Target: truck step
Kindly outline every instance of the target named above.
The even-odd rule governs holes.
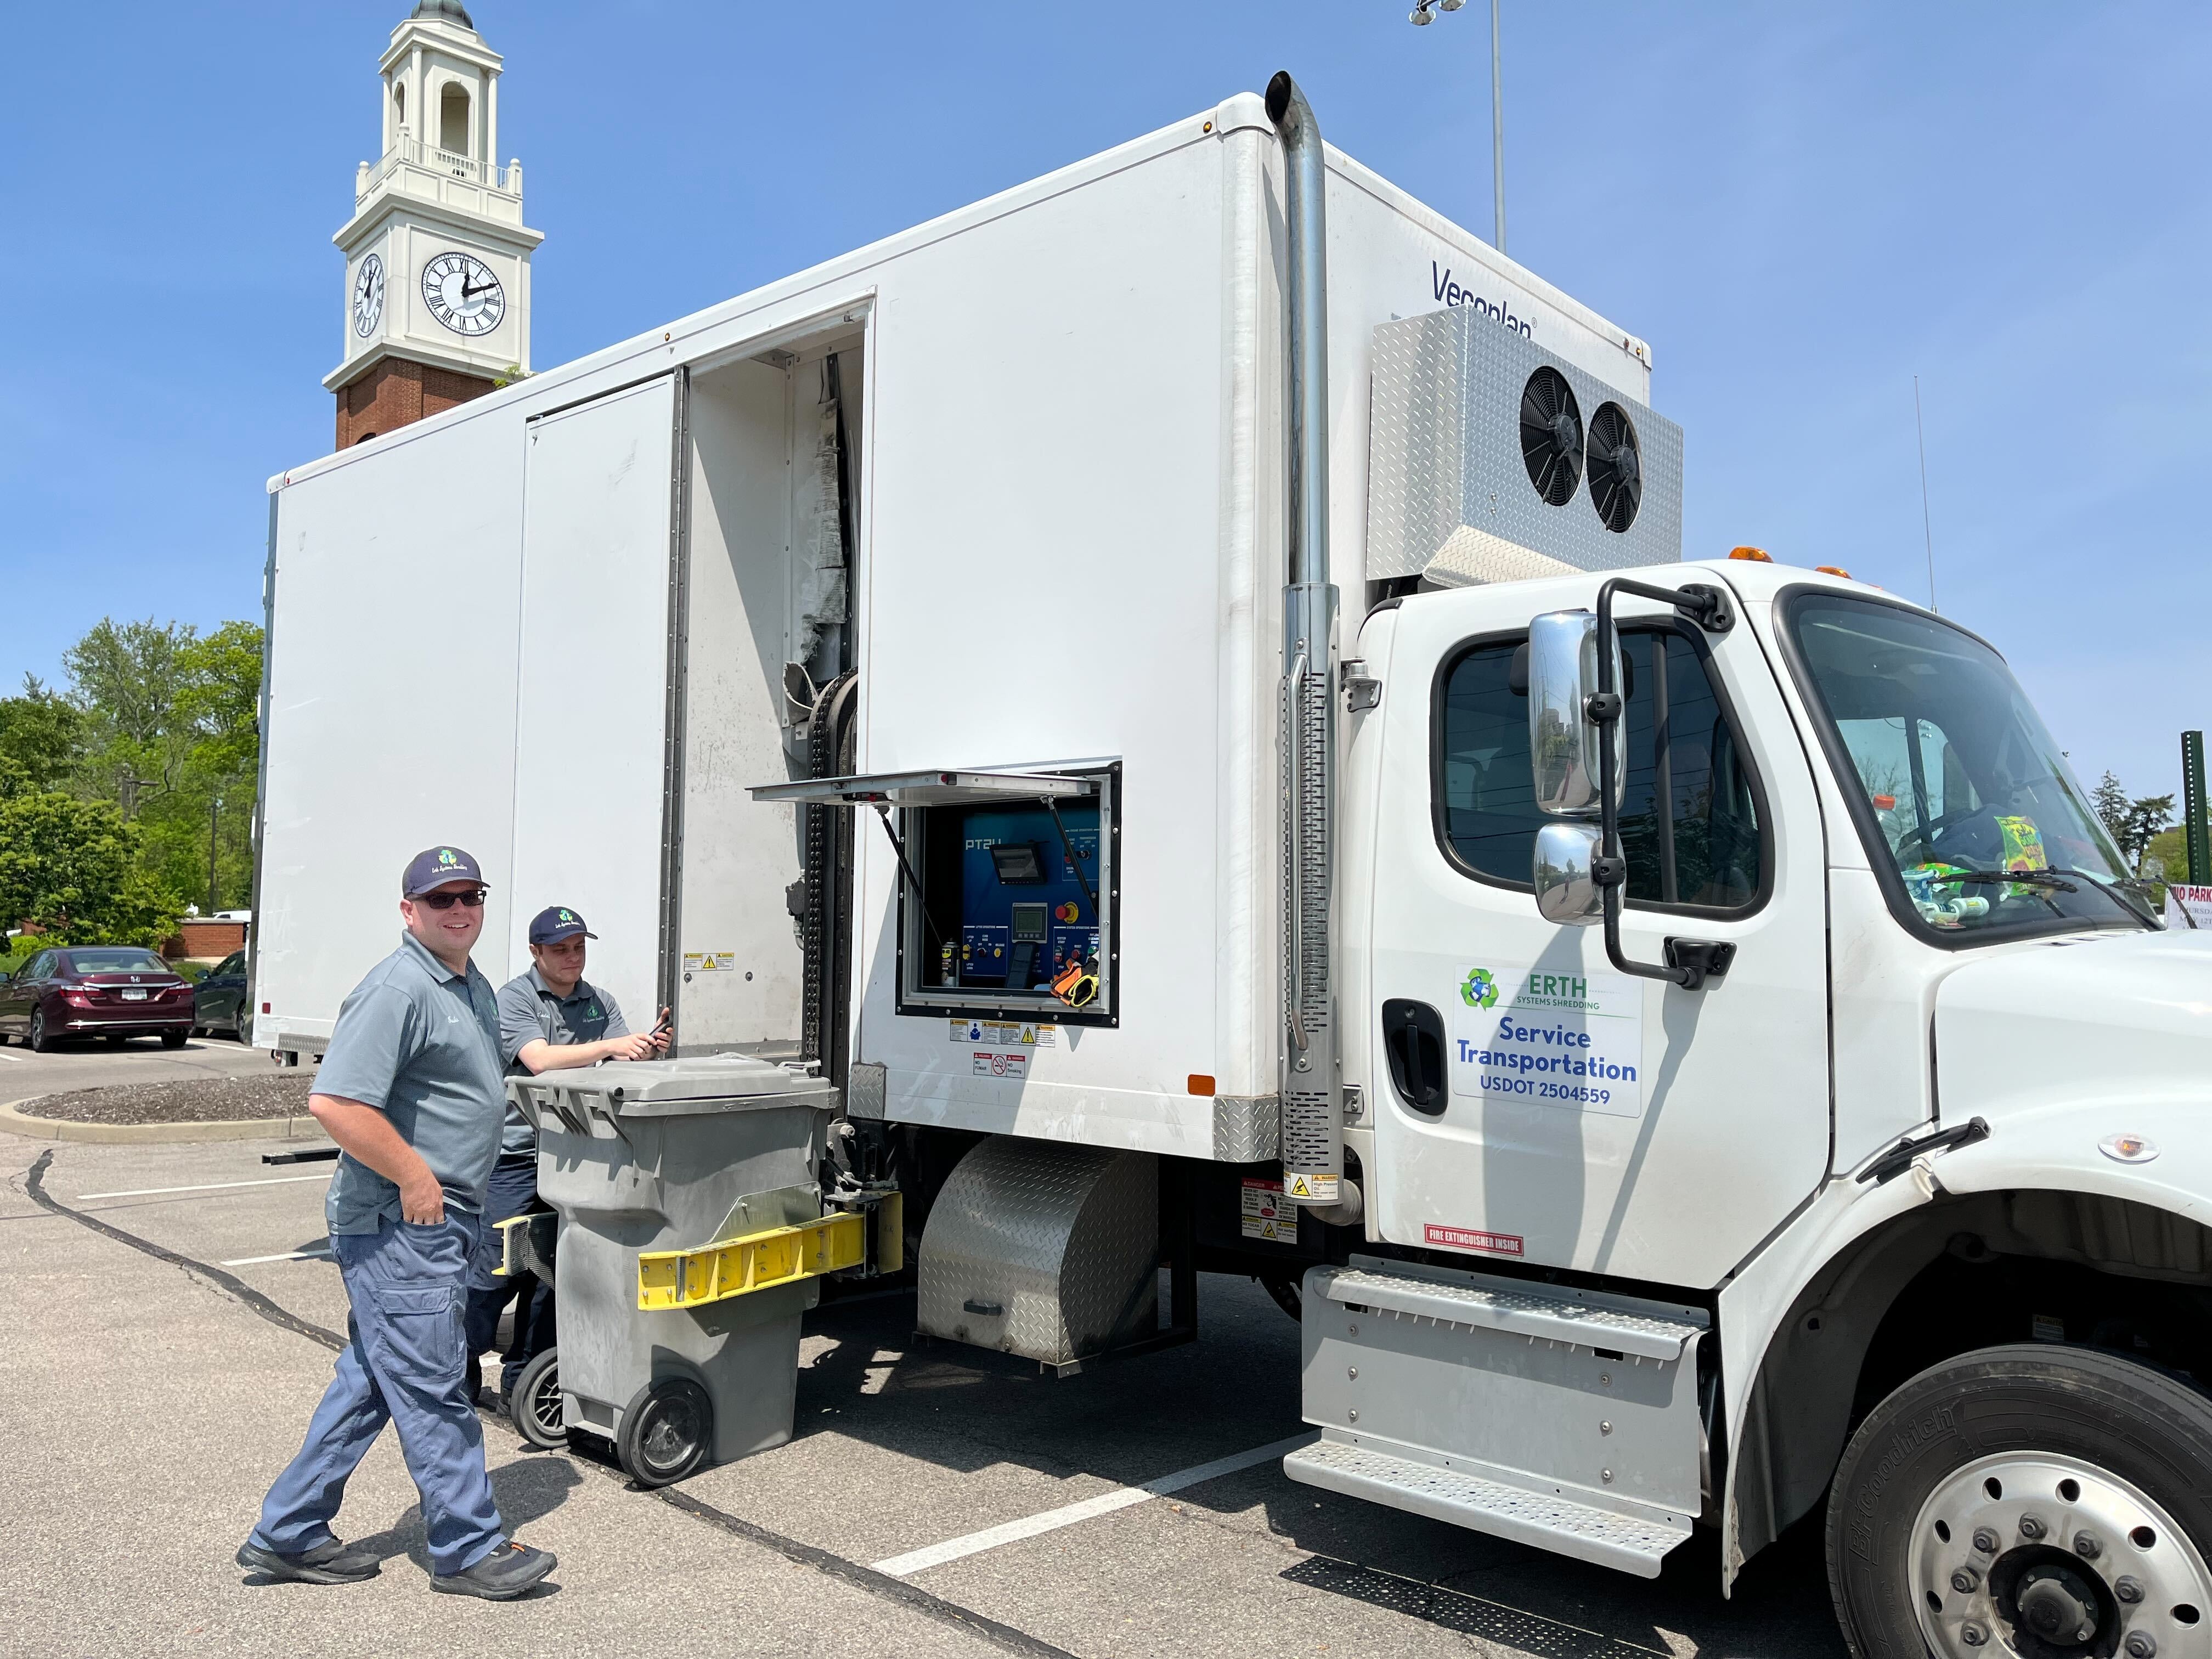
[[[1705,1328],[1701,1313],[1686,1320],[1660,1316],[1654,1311],[1607,1307],[1548,1286],[1527,1287],[1412,1264],[1355,1265],[1316,1273],[1317,1287],[1329,1300],[1392,1315],[1584,1348],[1609,1350],[1635,1360],[1677,1361]]]
[[[1284,1473],[1294,1480],[1646,1577],[1656,1578],[1664,1556],[1692,1534],[1687,1520],[1665,1521],[1629,1516],[1468,1474],[1399,1457],[1376,1449],[1326,1437],[1284,1458]]]

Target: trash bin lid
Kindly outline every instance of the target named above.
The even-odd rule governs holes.
[[[685,1115],[805,1104],[826,1109],[835,1103],[837,1092],[830,1081],[746,1054],[720,1054],[647,1061],[612,1062],[508,1079],[511,1097],[524,1090],[554,1091],[567,1097],[596,1097],[605,1112],[631,1116]]]

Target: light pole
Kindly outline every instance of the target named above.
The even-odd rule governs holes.
[[[211,918],[217,909],[216,868],[217,848],[217,828],[222,801],[220,796],[212,796],[211,799],[207,915]]]
[[[1495,216],[1494,245],[1502,254],[1506,252],[1506,225],[1504,197],[1502,82],[1500,41],[1500,0],[1491,0],[1493,136],[1493,183]],[[1419,0],[1408,18],[1414,26],[1425,26],[1433,21],[1436,13],[1456,11],[1465,3],[1465,0]]]

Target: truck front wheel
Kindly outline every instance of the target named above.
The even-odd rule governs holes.
[[[1856,1659],[2177,1659],[2204,1652],[2212,1631],[2212,1400],[2166,1374],[2103,1351],[2026,1344],[1975,1351],[1922,1373],[1896,1389],[1866,1419],[1843,1455],[1830,1499],[1826,1534],[1830,1587],[1843,1632]]]

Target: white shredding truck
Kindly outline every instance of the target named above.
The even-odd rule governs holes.
[[[452,840],[496,872],[480,963],[495,978],[526,967],[525,918],[556,902],[591,919],[593,975],[632,1009],[672,1005],[681,1054],[744,1053],[822,1075],[836,1091],[824,1206],[903,1205],[874,1268],[910,1254],[921,1330],[1059,1369],[1189,1335],[1200,1273],[1254,1275],[1303,1322],[1304,1411],[1320,1437],[1284,1463],[1294,1480],[1648,1577],[1698,1527],[1718,1530],[1723,1577],[1824,1503],[1835,1603],[1856,1654],[2164,1659],[2212,1653],[2212,948],[2160,926],[1999,652],[1961,627],[1846,576],[1744,557],[1682,562],[1682,434],[1650,406],[1649,349],[1322,143],[1305,101],[1285,76],[1268,89],[272,481],[254,1041],[310,1054],[393,928],[392,876],[419,846]]]

